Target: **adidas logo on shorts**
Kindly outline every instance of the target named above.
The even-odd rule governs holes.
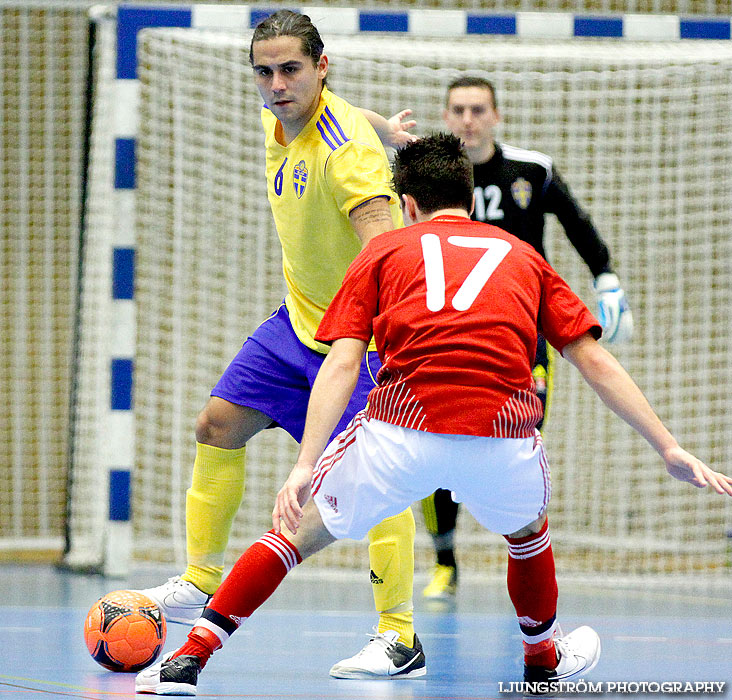
[[[326,494],[324,494],[324,499],[333,510],[337,513],[338,513],[337,501],[337,498],[333,496]]]

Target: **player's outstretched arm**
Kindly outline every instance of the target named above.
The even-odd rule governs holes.
[[[701,488],[709,485],[718,493],[732,495],[732,478],[715,471],[679,446],[676,440],[652,409],[646,398],[630,376],[613,355],[600,345],[588,333],[564,347],[562,355],[580,371],[588,383],[608,407],[644,437],[664,460],[668,473],[675,478]]]
[[[411,134],[409,130],[415,127],[417,123],[416,120],[406,118],[412,114],[412,109],[406,109],[397,113],[388,119],[377,113],[364,108],[359,108],[359,111],[364,115],[376,132],[385,147],[399,148],[419,139],[416,135]]]
[[[732,496],[732,478],[712,470],[693,455],[687,452],[679,446],[670,450],[664,455],[667,471],[676,479],[690,483],[700,488],[704,487],[708,484],[719,493],[726,493]]]
[[[315,466],[345,410],[358,380],[361,362],[367,347],[366,341],[349,338],[335,340],[316,377],[310,396],[304,432],[297,461],[289,477],[277,495],[272,517],[274,530],[279,534],[281,519],[292,534],[296,533],[303,514],[302,507],[309,498],[311,480]]]

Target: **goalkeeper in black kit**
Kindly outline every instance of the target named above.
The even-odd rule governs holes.
[[[554,167],[551,157],[545,154],[496,142],[494,132],[501,120],[493,84],[482,77],[461,76],[448,85],[443,119],[450,131],[461,139],[473,165],[475,205],[471,218],[498,226],[530,244],[545,258],[544,231],[546,214],[554,214],[562,225],[568,238],[593,275],[604,339],[613,344],[629,341],[633,330],[632,314],[617,276],[611,268],[609,251],[589,216],[578,203]],[[439,490],[421,503],[426,525],[434,541],[437,558],[431,581],[422,593],[426,600],[440,604],[450,602],[455,595],[457,584],[457,568],[454,549],[454,535],[459,507],[453,500],[449,491]],[[546,409],[551,387],[551,352],[540,334],[533,373],[538,395]]]

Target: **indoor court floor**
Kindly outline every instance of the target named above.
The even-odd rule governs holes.
[[[360,650],[376,620],[368,581],[338,580],[326,584],[297,570],[209,663],[199,681],[199,698],[250,698],[274,700],[357,700],[398,699],[461,700],[517,697],[509,683],[521,680],[521,642],[504,583],[494,579],[485,584],[463,583],[454,610],[429,611],[418,598],[424,575],[417,582],[415,625],[426,652],[428,673],[423,679],[392,681],[359,681],[330,679],[327,672],[333,663]],[[595,685],[588,697],[659,697],[661,688],[677,691],[663,697],[732,698],[732,584],[699,591],[672,587],[637,589],[563,583],[560,578],[560,620],[565,632],[585,623],[597,629],[604,649],[598,666],[586,679]],[[95,664],[85,648],[82,629],[87,610],[104,593],[121,588],[143,587],[163,582],[165,575],[147,571],[123,580],[73,574],[42,565],[0,564],[0,700],[70,698],[93,700],[134,698],[134,674],[112,673]],[[169,624],[166,651],[181,645],[189,628]],[[621,681],[627,683],[624,694],[607,691]],[[716,687],[686,684],[727,683],[721,693]]]

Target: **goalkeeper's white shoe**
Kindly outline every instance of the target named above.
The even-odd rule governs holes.
[[[193,625],[201,615],[205,606],[211,597],[196,587],[193,583],[184,580],[179,576],[170,578],[166,583],[156,587],[136,591],[150,597],[160,608],[167,622],[171,622],[189,625]]]
[[[393,679],[414,678],[426,675],[426,664],[422,646],[416,634],[414,638],[414,647],[410,648],[398,641],[399,635],[396,631],[390,630],[378,634],[375,629],[368,643],[354,656],[343,660],[333,666],[329,672],[332,677],[344,679]]]

